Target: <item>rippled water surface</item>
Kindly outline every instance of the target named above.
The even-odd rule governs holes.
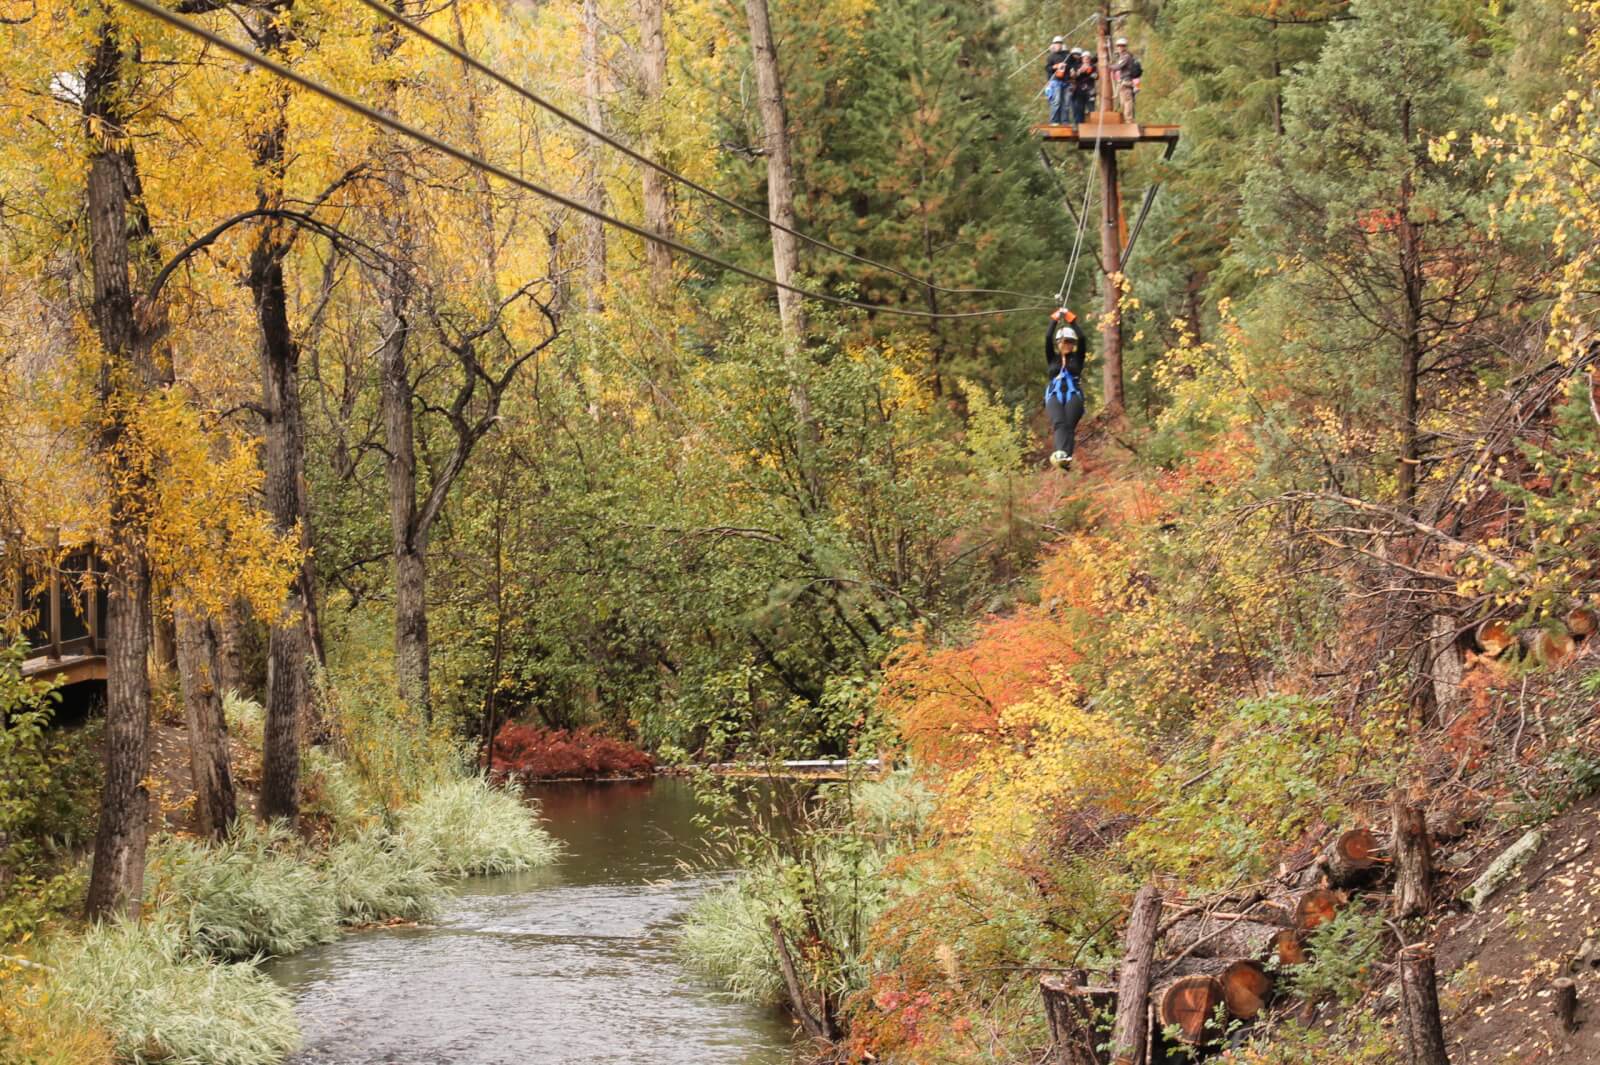
[[[789,1061],[789,1026],[779,1015],[733,1002],[685,974],[672,950],[671,936],[683,913],[711,881],[684,873],[681,862],[703,865],[704,836],[692,820],[696,807],[686,783],[663,780],[636,784],[550,786],[537,792],[547,826],[567,847],[556,869],[465,882],[434,926],[360,933],[274,964],[273,974],[296,994],[306,1048],[293,1060],[304,1065],[549,1065],[606,1062],[766,1065]]]

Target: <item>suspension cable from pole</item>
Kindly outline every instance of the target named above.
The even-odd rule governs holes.
[[[851,252],[776,221],[677,172],[600,130],[496,70],[462,49],[438,36],[379,0],[358,0],[361,4],[392,24],[444,51],[463,64],[602,143],[619,151],[640,164],[725,206],[821,249],[900,277],[937,292],[953,295],[1006,295],[1024,299],[1041,298],[1011,290],[975,288],[948,288],[934,284],[906,271]]]
[[[124,4],[317,95],[388,130],[420,143],[450,158],[583,215],[759,283],[810,299],[869,312],[925,319],[961,319],[1022,312],[1035,313],[1039,307],[1016,307],[970,312],[935,312],[870,304],[800,288],[717,257],[668,236],[612,216],[565,195],[535,183],[492,162],[483,159],[230,40],[150,0],[120,0]]]
[[[1058,289],[1056,301],[1058,306],[1065,306],[1070,297],[1081,252],[1081,248],[1087,225],[1090,194],[1094,184],[1093,161],[1087,175],[1083,205],[1079,213],[1078,224],[1067,270]],[[1092,157],[1097,160],[1103,133],[1103,116],[1105,111],[1097,111],[1096,135]]]

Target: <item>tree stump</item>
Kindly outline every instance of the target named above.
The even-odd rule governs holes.
[[[1050,1061],[1054,1065],[1102,1065],[1102,1060],[1096,1048],[1098,1044],[1094,1026],[1094,1006],[1082,987],[1081,976],[1074,974],[1050,974],[1040,979],[1040,988],[1051,1038]]]
[[[1397,792],[1392,805],[1392,833],[1396,872],[1393,906],[1395,916],[1401,919],[1426,915],[1431,910],[1433,903],[1433,867],[1431,842],[1428,835],[1426,815],[1421,807],[1408,801]]]
[[[1114,1065],[1136,1065],[1143,1062],[1146,1048],[1146,1009],[1149,996],[1151,971],[1162,903],[1160,890],[1148,883],[1136,894],[1126,933],[1126,952],[1119,976],[1117,1006],[1110,1045]]]
[[[1204,1042],[1217,1008],[1225,1002],[1224,987],[1218,977],[1207,975],[1191,975],[1177,978],[1157,990],[1154,996],[1157,1006],[1157,1021],[1163,1028],[1176,1027],[1180,1040],[1192,1046]]]
[[[1381,850],[1377,837],[1367,828],[1355,828],[1342,833],[1326,849],[1321,860],[1329,881],[1334,887],[1353,887],[1367,883],[1377,875],[1382,864],[1378,856]]]
[[[1249,959],[1240,959],[1230,963],[1217,979],[1220,984],[1229,1015],[1238,1020],[1247,1022],[1255,1019],[1264,1008],[1271,995],[1274,983],[1273,978],[1259,962]]]
[[[1575,1018],[1577,1002],[1576,982],[1569,978],[1559,978],[1553,982],[1554,997],[1553,1012],[1564,1033],[1571,1034],[1577,1030],[1578,1025]]]
[[[1402,947],[1398,957],[1403,1018],[1411,1059],[1414,1065],[1450,1065],[1444,1038],[1437,992],[1435,966],[1432,949],[1426,942]]]

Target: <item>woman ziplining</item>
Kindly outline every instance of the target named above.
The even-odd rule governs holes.
[[[1044,394],[1045,407],[1051,423],[1054,449],[1049,460],[1052,466],[1064,472],[1070,469],[1074,456],[1076,428],[1084,413],[1085,398],[1079,383],[1087,356],[1087,340],[1077,321],[1076,315],[1064,306],[1052,313],[1046,328],[1046,357],[1050,376]]]

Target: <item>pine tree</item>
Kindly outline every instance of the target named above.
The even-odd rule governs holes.
[[[1487,170],[1430,152],[1430,142],[1471,126],[1477,111],[1461,80],[1468,58],[1424,0],[1359,0],[1350,7],[1353,18],[1332,30],[1320,59],[1286,88],[1284,136],[1246,181],[1244,216],[1252,237],[1242,263],[1281,274],[1295,307],[1292,334],[1323,355],[1329,375],[1345,381],[1353,391],[1335,400],[1358,418],[1385,421],[1397,439],[1394,492],[1403,506],[1412,506],[1427,455],[1420,430],[1423,374],[1471,368],[1473,355],[1463,331],[1494,312],[1499,258],[1487,237]],[[1363,388],[1373,389],[1373,406],[1361,409]]]

